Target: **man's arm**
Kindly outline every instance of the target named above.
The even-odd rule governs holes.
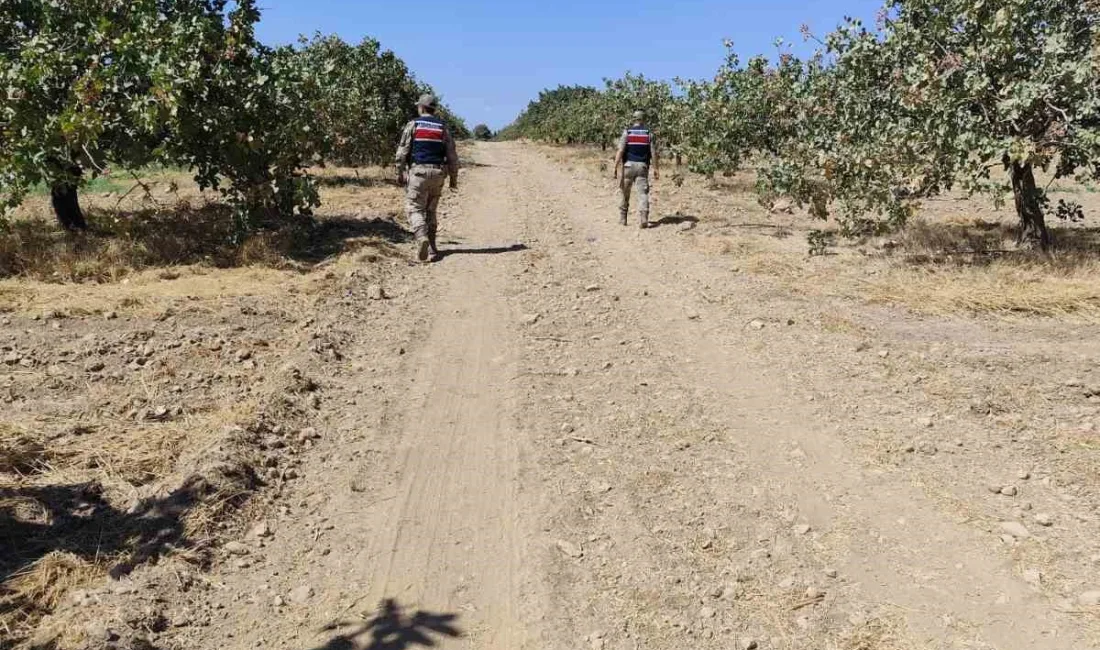
[[[449,129],[445,129],[445,140],[447,164],[447,169],[450,179],[450,185],[451,189],[458,189],[458,178],[460,163],[455,142]]]
[[[395,157],[395,161],[398,181],[401,185],[405,183],[414,131],[414,123],[410,122],[403,131]]]
[[[614,165],[613,178],[618,178],[619,172],[623,165],[627,144],[627,132],[624,131],[619,141]]]
[[[650,139],[651,155],[651,164],[653,172],[653,176],[655,180],[660,180],[659,149],[658,147],[656,137],[651,133]]]

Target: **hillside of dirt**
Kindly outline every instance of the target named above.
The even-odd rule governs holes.
[[[49,240],[34,245],[66,263],[55,278],[27,252],[2,258],[18,273],[0,286],[0,648],[325,649],[497,648],[502,649],[1016,650],[1100,648],[1100,332],[1100,285],[1089,221],[1060,236],[1075,247],[1052,261],[972,253],[976,244],[998,249],[1007,216],[971,201],[936,202],[908,232],[808,253],[805,234],[819,227],[793,206],[760,207],[744,177],[710,180],[671,170],[653,191],[655,229],[618,226],[616,188],[607,163],[588,152],[511,142],[471,145],[460,191],[444,196],[441,262],[409,265],[400,191],[375,172],[333,171],[318,226],[230,254],[133,233],[73,249]],[[203,201],[166,178],[160,201]],[[103,195],[106,208],[135,199]]]

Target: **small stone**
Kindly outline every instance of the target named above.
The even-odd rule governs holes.
[[[101,361],[91,361],[85,365],[85,369],[87,372],[96,373],[102,371],[105,367],[105,363]]]
[[[749,638],[744,638],[740,640],[738,646],[739,650],[757,650],[759,646],[757,641],[753,639]]]
[[[111,643],[119,638],[117,634],[111,630],[101,621],[93,621],[85,624],[84,631],[86,639],[96,644],[105,643]]]
[[[935,444],[927,441],[923,441],[918,446],[920,452],[926,455],[935,455],[938,451],[938,450]]]
[[[596,284],[590,284],[585,287],[585,291],[590,292],[596,292],[600,290],[601,289],[600,285]]]
[[[245,544],[236,541],[232,541],[225,544],[224,549],[232,555],[236,555],[241,556],[249,554],[250,550]]]
[[[1013,521],[1008,522],[1002,522],[1000,525],[1001,530],[1015,539],[1025,539],[1030,537],[1030,531],[1023,524]]]
[[[1079,604],[1086,607],[1093,607],[1100,606],[1100,590],[1094,590],[1082,593],[1078,598]]]
[[[698,311],[691,310],[685,313],[688,320],[700,320],[701,316]]]
[[[237,362],[242,362],[247,361],[252,358],[252,352],[248,350],[241,350],[236,353],[235,357]]]
[[[272,530],[269,524],[266,521],[258,523],[251,528],[248,535],[249,537],[262,539],[272,536]]]
[[[1054,521],[1052,516],[1047,513],[1037,513],[1034,517],[1035,522],[1042,526],[1047,527],[1053,526]]]
[[[170,616],[170,621],[172,626],[177,628],[189,626],[193,621],[189,612],[183,611],[174,614]]]
[[[113,311],[109,311],[104,314],[105,321],[106,320],[114,320],[118,318],[118,316],[117,312]]]
[[[1017,473],[1017,478],[1024,481],[1029,480],[1031,477],[1030,471],[1022,470]]]
[[[282,596],[276,595],[273,600],[273,605],[278,608],[279,607],[283,607],[286,603],[285,599]]]
[[[1010,485],[1001,488],[1000,493],[1005,496],[1014,497],[1018,495],[1018,487]]]
[[[716,618],[717,612],[713,607],[705,606],[699,610],[699,618],[707,619]]]
[[[1003,486],[995,484],[988,484],[987,487],[988,491],[993,494],[1000,494]]]
[[[934,419],[931,417],[923,417],[916,420],[919,427],[925,428],[930,428],[934,427]]]
[[[877,353],[879,357],[884,359],[889,357],[890,355],[890,351],[888,350],[881,350]]]
[[[583,550],[581,546],[565,540],[558,540],[556,543],[557,548],[568,557],[576,559],[582,558],[584,554]]]
[[[535,313],[524,315],[521,319],[521,323],[525,325],[530,326],[536,324],[540,319],[542,315]]]
[[[288,595],[289,602],[299,605],[305,605],[314,594],[312,587],[308,585],[302,585],[290,591]]]
[[[384,300],[387,296],[382,286],[378,284],[373,284],[368,286],[366,293],[367,297],[371,300]]]
[[[756,331],[762,330],[766,327],[766,323],[758,319],[756,319],[750,322],[750,327]]]
[[[795,526],[793,530],[796,535],[805,535],[810,533],[812,529],[811,525],[805,524],[800,524]]]
[[[809,587],[806,591],[806,598],[811,599],[817,599],[822,598],[826,595],[824,591],[816,587]]]
[[[830,569],[825,569],[823,573],[828,577],[833,579],[837,578],[839,574],[836,569],[828,568]]]

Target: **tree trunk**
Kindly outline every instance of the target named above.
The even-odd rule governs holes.
[[[682,166],[682,155],[681,153],[677,153],[676,155],[675,153],[675,164],[677,168],[683,167]]]
[[[1037,247],[1044,251],[1048,251],[1052,243],[1050,234],[1046,226],[1040,199],[1040,191],[1037,187],[1032,166],[1012,163],[1011,171],[1012,175],[1012,182],[1016,208],[1020,222],[1020,229],[1017,240],[1019,246]]]
[[[52,186],[51,191],[52,205],[59,224],[68,231],[87,230],[87,225],[78,200],[78,190],[76,184],[69,182],[61,182]]]

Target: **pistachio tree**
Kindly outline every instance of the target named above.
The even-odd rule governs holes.
[[[70,230],[87,227],[77,196],[81,185],[114,167],[131,169],[157,162],[193,169],[200,186],[219,189],[232,205],[240,228],[247,229],[274,215],[308,211],[316,202],[316,194],[302,170],[315,156],[318,140],[301,109],[309,88],[301,64],[286,52],[261,46],[253,30],[260,15],[254,0],[13,0],[0,3],[0,196],[4,207],[16,206],[36,183],[48,185],[59,223]]]
[[[793,190],[797,197],[844,203],[850,215],[877,213],[902,222],[916,200],[953,188],[990,195],[999,202],[1011,196],[1019,224],[1019,244],[1046,249],[1053,243],[1045,220],[1050,203],[1038,176],[1096,178],[1100,167],[1100,61],[1096,46],[1099,13],[1094,4],[1062,0],[893,0],[884,7],[879,28],[872,30],[852,19],[827,38],[820,62],[794,89],[794,100],[805,117],[771,172],[774,187]],[[1062,202],[1056,214],[1072,217],[1080,214],[1080,207]]]

